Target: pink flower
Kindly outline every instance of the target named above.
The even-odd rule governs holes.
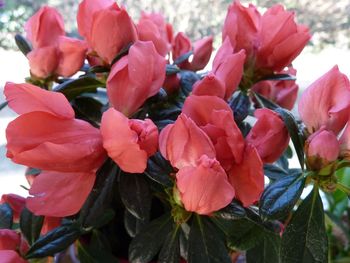
[[[5,229],[0,229],[0,254],[1,262],[8,263],[26,263],[27,261],[22,258],[21,255],[23,255],[28,251],[29,247],[27,242],[22,238],[20,234],[13,230]]]
[[[149,118],[144,121],[138,120],[130,120],[121,113],[112,108],[111,108],[103,114],[101,122],[101,132],[103,139],[103,145],[109,155],[120,167],[123,171],[131,173],[142,173],[146,168],[148,158],[156,152],[158,147],[158,132],[157,128]]]
[[[26,204],[29,209],[37,215],[43,215],[51,217],[63,217],[76,214],[81,208],[92,189],[95,181],[95,172],[80,172],[68,173],[49,171],[42,171],[35,179],[28,194],[32,195],[26,199]]]
[[[259,37],[260,43],[256,58],[256,68],[266,68],[275,71],[280,71],[291,63],[300,53],[311,38],[308,28],[302,25],[296,24],[294,20],[294,13],[292,12],[285,11],[282,5],[275,5],[268,9],[261,18],[261,29]]]
[[[223,40],[229,38],[235,52],[244,49],[247,55],[246,68],[264,75],[273,73],[273,71],[280,71],[291,63],[301,52],[311,37],[309,31],[305,26],[297,24],[294,20],[294,13],[286,11],[281,5],[276,5],[270,8],[262,15],[258,11],[254,5],[249,5],[249,7],[245,7],[237,0],[229,7],[223,30]]]
[[[194,95],[201,96],[205,95],[212,96],[216,96],[222,98],[226,97],[225,96],[226,91],[224,82],[217,78],[214,74],[210,72],[201,80],[196,82],[193,86],[193,89],[192,94]]]
[[[91,49],[96,52],[99,57],[105,62],[110,64],[120,51],[137,40],[137,33],[135,25],[125,9],[120,7],[113,1],[97,1],[85,0],[80,3],[78,13],[78,29],[81,35],[85,37]]]
[[[65,35],[64,24],[63,19],[56,9],[47,6],[43,6],[45,7],[40,8],[38,12],[29,19],[25,25],[25,30],[27,34],[27,38],[29,39],[32,44],[34,49],[49,46],[55,45],[57,42],[59,37]]]
[[[85,172],[97,169],[105,159],[105,155],[99,130],[93,127],[88,123],[82,120],[74,119],[74,111],[66,99],[63,94],[47,91],[29,84],[19,84],[7,83],[4,92],[11,108],[21,115],[9,124],[6,130],[7,144],[7,156],[17,163],[45,170],[52,170],[66,172]]]
[[[31,73],[34,77],[44,79],[56,75],[67,77],[74,75],[83,65],[87,49],[85,42],[79,40],[66,37],[62,18],[58,12],[54,9],[49,7],[43,7],[33,16],[29,19],[26,25],[27,37],[32,43],[34,49],[26,55],[29,61]]]
[[[215,156],[215,149],[210,139],[193,121],[182,113],[175,122],[174,124],[167,125],[161,132],[159,140],[159,147],[162,154],[166,159],[168,159],[173,166],[179,169],[188,166],[196,166],[197,161],[203,154],[213,159]]]
[[[333,68],[309,86],[302,95],[298,107],[300,116],[310,134],[318,130],[323,126],[328,130],[338,134],[344,127],[349,120],[350,108],[350,83],[347,77],[339,71],[338,67],[334,66]]]
[[[25,198],[21,196],[14,194],[5,194],[1,196],[0,204],[7,203],[11,208],[13,212],[13,220],[16,222],[18,222],[20,217],[21,212],[25,205]]]
[[[294,80],[281,80],[279,81],[261,81],[255,84],[252,88],[253,91],[258,93],[269,99],[274,102],[280,106],[289,110],[292,110],[296,101],[298,92],[298,86]],[[278,72],[281,74],[287,74],[296,75],[296,70],[291,67],[286,71]]]
[[[245,147],[242,160],[240,163],[235,163],[231,169],[228,173],[229,181],[235,190],[236,194],[236,198],[240,200],[245,207],[249,206],[259,200],[262,193],[264,189],[264,181],[263,164],[256,149],[248,143]]]
[[[177,185],[183,203],[186,210],[206,215],[218,210],[228,205],[232,200],[235,194],[235,191],[228,181],[226,173],[220,165],[218,161],[212,159],[205,155],[203,155],[197,162],[196,166],[188,166],[181,168],[176,175]]]
[[[257,9],[254,5],[250,4],[249,7],[245,7],[241,4],[239,0],[235,0],[229,7],[224,24],[222,35],[222,39],[223,41],[228,37],[235,52],[237,52],[243,49],[246,51],[248,60],[253,57],[258,47],[258,35],[260,28],[261,21],[261,16]]]
[[[107,90],[109,99],[112,106],[117,110],[123,113],[127,116],[130,116],[138,110],[148,98],[157,94],[160,89],[165,78],[165,71],[166,63],[165,58],[158,54],[152,42],[148,41],[148,42],[137,41],[130,49],[128,55],[121,58],[118,62],[113,65],[112,69],[107,81]]]
[[[250,131],[246,138],[249,143],[255,147],[261,158],[264,163],[272,163],[276,161],[283,153],[287,147],[290,139],[288,131],[282,119],[278,115],[278,114],[268,109],[264,108],[265,109],[259,109],[255,111],[255,116],[258,120]]]
[[[321,129],[314,133],[307,139],[305,147],[307,158],[308,165],[313,169],[320,169],[325,166],[334,161],[338,158],[340,151],[340,146],[336,135],[332,131],[328,131],[323,129]]]
[[[160,55],[165,56],[167,55],[171,48],[171,39],[169,39],[167,24],[165,23],[164,18],[161,14],[153,13],[150,14],[142,13],[142,15],[137,26],[138,35],[140,40],[145,41],[152,41],[156,49]]]
[[[192,61],[186,60],[178,65],[180,68],[195,71],[201,70],[206,66],[210,59],[213,48],[213,37],[205,37],[193,43],[193,47],[190,40],[184,33],[180,32],[176,36],[174,40],[172,52],[173,58],[174,61],[189,52],[193,51]]]

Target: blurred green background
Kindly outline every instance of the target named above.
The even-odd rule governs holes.
[[[218,44],[221,36],[221,29],[226,13],[227,7],[233,0],[140,0],[136,1],[130,0],[118,0],[118,4],[125,5],[133,19],[137,21],[142,10],[149,11],[155,11],[163,13],[169,22],[173,24],[175,31],[185,31],[194,41],[205,35],[214,35]],[[295,10],[297,14],[297,18],[298,22],[308,25],[311,29],[313,33],[313,38],[311,44],[317,51],[329,45],[345,48],[350,48],[350,0],[331,1],[327,0],[254,0],[250,2],[262,8],[265,8],[277,3],[281,3],[291,10]],[[14,34],[23,32],[23,25],[28,18],[42,5],[47,4],[58,8],[64,17],[67,32],[71,34],[76,34],[76,14],[79,0],[1,0],[6,2],[4,7],[0,9],[0,47],[7,49],[15,49],[13,38]],[[247,3],[250,1],[243,1],[242,2]]]

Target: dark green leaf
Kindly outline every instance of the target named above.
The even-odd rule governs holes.
[[[268,186],[264,191],[260,199],[260,209],[259,209],[261,217],[264,219],[281,219],[287,215],[291,211],[298,200],[304,188],[305,184],[305,178],[301,177],[301,173],[296,173],[298,174],[288,175],[282,177]]]
[[[280,108],[281,107],[270,100],[258,93],[254,92],[253,93],[255,98],[258,103],[259,106],[262,107],[267,108],[273,110]]]
[[[277,180],[284,177],[288,176],[288,172],[286,171],[282,168],[274,164],[264,164],[264,173],[268,178],[273,180]]]
[[[8,102],[6,101],[0,104],[0,111],[5,108],[8,104]]]
[[[41,229],[43,225],[44,220],[44,216],[36,216],[30,211],[25,207],[22,211],[20,217],[20,230],[27,240],[29,244],[33,244],[40,236]]]
[[[295,81],[296,79],[296,77],[292,75],[286,74],[277,74],[269,76],[263,78],[262,80],[268,80],[277,81],[284,80],[282,81],[290,80]]]
[[[87,77],[83,77],[76,79],[72,79],[65,82],[57,86],[55,89],[56,92],[60,92],[64,94],[68,100],[72,100],[78,96],[83,93],[90,92],[96,92],[97,87],[104,87],[105,84],[94,78],[89,76],[85,76]]]
[[[215,227],[207,218],[198,215],[194,216],[189,235],[188,262],[189,263],[232,263],[227,249],[225,243],[225,239],[220,230]]]
[[[166,67],[166,75],[168,76],[176,74],[180,72],[180,68],[176,65],[172,64],[174,65],[167,64]]]
[[[128,43],[130,44],[125,45],[112,61],[111,63],[111,67],[123,57],[128,54],[129,50],[133,43]]]
[[[98,66],[94,66],[90,68],[89,68],[88,72],[95,73],[106,73],[110,71],[110,68],[103,66],[96,65]]]
[[[311,193],[303,201],[294,214],[291,220],[287,226],[282,237],[281,250],[281,263],[319,263],[328,262],[327,256],[328,248],[328,241],[325,226],[323,205],[317,187],[314,187]]]
[[[112,219],[112,215],[111,212],[107,212],[110,210],[110,204],[112,200],[113,196],[113,186],[118,172],[118,168],[111,160],[107,160],[101,168],[97,172],[97,177],[94,188],[84,205],[80,214],[80,220],[84,227],[93,227],[98,228]]]
[[[250,98],[245,94],[239,91],[240,92],[237,92],[233,98],[229,103],[230,106],[234,113],[234,118],[237,124],[241,122],[248,116],[251,103],[250,102]]]
[[[192,88],[195,82],[199,81],[200,79],[199,75],[191,71],[182,71],[181,73],[181,77],[180,82],[181,90],[185,96],[187,96],[192,92]]]
[[[93,98],[89,97],[84,97],[80,96],[82,97],[77,97],[72,103],[72,105],[74,109],[76,114],[76,118],[82,119],[87,121],[100,122],[102,115],[102,110],[103,104]]]
[[[300,136],[298,126],[296,121],[292,113],[287,110],[280,108],[275,109],[275,111],[280,115],[284,122],[288,130],[294,146],[298,157],[301,168],[302,169],[304,169],[304,141],[302,137]]]
[[[180,226],[175,226],[175,227],[172,232],[170,232],[165,240],[164,245],[161,250],[159,254],[158,261],[156,262],[161,263],[179,263],[180,261],[180,239],[179,241],[180,235]]]
[[[119,184],[119,189],[121,198],[127,210],[136,217],[142,220],[148,220],[151,206],[152,196],[147,182],[142,174],[121,173]]]
[[[162,246],[163,246],[168,235],[171,231],[173,227],[174,223],[170,215],[166,214],[161,217],[149,223],[142,232],[137,235],[132,241],[129,248],[129,261],[137,263],[147,263],[151,261],[156,255]]]
[[[15,37],[15,41],[17,46],[22,53],[23,53],[26,57],[28,53],[31,52],[32,48],[30,43],[22,36],[20,34],[16,34]]]
[[[5,203],[0,205],[0,229],[11,229],[13,221],[13,212],[9,204]]]
[[[41,172],[41,170],[36,168],[29,168],[25,171],[25,175],[39,175]]]
[[[140,233],[140,232],[145,226],[148,222],[148,220],[141,220],[136,217],[133,215],[127,210],[125,210],[124,215],[124,225],[127,232],[131,237],[135,237],[136,235]]]
[[[245,210],[238,202],[234,201],[229,204],[229,205],[215,213],[216,216],[223,219],[232,220],[243,218],[246,216],[246,212]]]
[[[193,55],[193,51],[190,51],[186,53],[177,58],[174,62],[174,64],[178,65],[184,62],[192,55]]]
[[[27,259],[47,257],[48,256],[53,256],[54,254],[62,251],[68,247],[77,239],[78,239],[81,234],[81,232],[79,224],[72,222],[74,223],[67,223],[51,231],[45,235],[39,238],[30,248],[26,255]]]
[[[269,235],[271,236],[264,236],[263,241],[253,248],[247,251],[246,256],[247,263],[280,263],[279,251],[280,247],[280,243],[281,241],[279,236],[277,235],[273,236]]]
[[[173,186],[173,182],[170,178],[170,173],[172,173],[173,169],[169,162],[163,158],[159,152],[158,151],[155,155],[148,159],[147,168],[145,172],[145,173],[149,178],[166,187],[171,187]]]

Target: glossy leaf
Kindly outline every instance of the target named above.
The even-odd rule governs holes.
[[[260,107],[267,108],[273,110],[280,108],[280,106],[276,104],[262,95],[258,93],[254,92],[253,93],[253,94]]]
[[[0,205],[0,229],[11,229],[13,221],[13,212],[9,204],[5,203]]]
[[[147,182],[142,174],[121,173],[119,184],[119,190],[122,202],[123,202],[127,210],[136,217],[142,220],[148,220],[151,206],[152,196]]]
[[[216,216],[223,219],[232,220],[243,218],[246,216],[246,212],[244,208],[236,201],[234,201],[229,204],[229,205],[215,213]]]
[[[188,263],[231,263],[231,260],[227,249],[225,243],[225,239],[221,232],[215,225],[210,222],[208,218],[197,215],[193,217],[193,219],[189,235]]]
[[[234,118],[236,122],[237,123],[241,122],[248,116],[251,103],[250,104],[250,100],[248,96],[239,91],[229,103],[230,106],[233,111],[234,115]]]
[[[193,55],[193,51],[190,51],[178,57],[174,62],[174,64],[178,65],[184,62],[192,55]]]
[[[293,215],[292,219],[287,226],[282,237],[281,250],[281,263],[321,263],[328,262],[328,258],[327,254],[328,250],[328,240],[325,225],[324,213],[322,201],[319,194],[318,188],[314,187],[310,194],[306,197]]]
[[[44,216],[37,216],[35,215],[25,207],[24,207],[21,213],[20,218],[20,229],[22,233],[25,237],[29,244],[33,244],[40,236],[41,229],[43,225],[44,220]]]
[[[247,251],[246,256],[247,263],[280,263],[280,255],[279,257],[280,243],[281,241],[279,235],[274,235],[276,236],[264,236],[263,241],[258,244],[258,245]]]
[[[284,217],[291,211],[298,200],[304,188],[305,184],[305,178],[303,178],[301,173],[296,173],[282,177],[268,186],[264,191],[260,199],[260,214],[263,219],[280,219]]]
[[[151,261],[156,255],[164,244],[167,237],[169,233],[172,230],[174,222],[169,214],[166,214],[161,217],[149,223],[142,232],[137,235],[132,241],[129,247],[129,260],[132,262],[143,263],[147,263]]]
[[[174,227],[173,231],[169,232],[166,239],[165,240],[164,245],[160,251],[157,263],[176,263],[180,262],[180,239],[179,241],[180,235],[180,226],[174,226]]]
[[[286,74],[273,74],[275,75],[268,76],[263,78],[262,80],[266,80],[279,81],[284,80],[282,81],[291,80],[293,81],[296,80],[296,77],[292,75]]]
[[[80,96],[75,99],[72,104],[73,108],[74,109],[76,114],[76,118],[82,119],[88,121],[88,122],[92,121],[97,123],[100,122],[102,116],[102,112],[103,104],[95,99],[90,97]]]
[[[63,83],[59,85],[54,89],[56,92],[60,92],[64,94],[68,100],[71,100],[83,93],[90,92],[96,92],[97,87],[103,87],[106,85],[95,78],[88,76],[85,77],[82,77],[77,79],[73,79],[66,81]]]
[[[180,81],[181,91],[183,92],[184,96],[188,96],[192,91],[193,86],[195,82],[199,81],[200,79],[199,75],[191,71],[182,71],[181,73],[181,77]]]
[[[76,240],[77,240],[81,233],[80,225],[71,221],[70,223],[66,223],[57,228],[56,228],[45,235],[39,238],[30,248],[26,255],[27,259],[47,257],[48,256],[53,256],[54,254],[62,251],[68,247]]]
[[[287,110],[280,108],[275,109],[275,111],[280,115],[284,122],[287,128],[291,138],[297,154],[301,168],[302,169],[304,169],[304,141],[300,134],[299,135],[299,130],[298,125],[292,113]]]
[[[18,34],[16,34],[15,37],[15,41],[17,46],[22,53],[26,56],[32,49],[31,45],[22,35]]]
[[[146,226],[149,221],[150,220],[142,220],[138,218],[133,215],[127,210],[125,210],[124,215],[124,225],[126,230],[129,235],[129,236],[134,237],[141,232],[142,229]]]
[[[264,164],[264,172],[265,176],[272,180],[278,180],[287,176],[288,176],[288,172],[282,168],[274,164]]]
[[[104,223],[106,223],[106,219],[104,216],[107,210],[110,209],[110,204],[112,200],[113,196],[113,188],[115,180],[118,172],[118,168],[109,158],[97,172],[96,177],[95,185],[88,198],[84,204],[79,216],[79,220],[84,227],[100,227]],[[111,219],[110,216],[112,215],[107,215],[107,219]]]
[[[157,152],[157,153],[148,159],[147,167],[145,173],[149,178],[158,183],[166,187],[171,187],[173,186],[173,182],[170,178],[170,173],[172,173],[173,169],[169,162],[163,158],[159,152]]]

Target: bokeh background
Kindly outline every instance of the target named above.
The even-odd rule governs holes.
[[[277,3],[281,3],[289,9],[295,11],[298,22],[309,26],[313,35],[312,41],[296,60],[294,66],[298,71],[297,77],[300,88],[300,93],[313,81],[331,68],[334,64],[338,64],[341,71],[350,76],[350,0],[284,0],[280,1],[270,0],[255,0],[253,1],[241,1],[245,3],[252,3],[263,10]],[[75,17],[80,0],[0,0],[0,103],[5,102],[2,93],[2,88],[6,81],[23,82],[25,77],[29,75],[29,70],[26,58],[19,52],[15,45],[14,36],[17,32],[23,34],[24,29],[23,25],[29,17],[43,5],[48,5],[56,7],[64,17],[66,29],[69,35],[78,36]],[[137,21],[142,11],[151,12],[161,12],[174,27],[174,32],[184,31],[193,41],[207,35],[215,36],[214,47],[217,48],[221,43],[221,30],[226,14],[227,8],[233,0],[119,0],[118,4],[124,5],[133,19]],[[5,129],[7,125],[16,116],[10,109],[6,108],[0,112],[0,195],[13,192],[26,196],[28,192],[20,185],[27,186],[23,175],[25,168],[11,163],[6,157],[6,148]]]

